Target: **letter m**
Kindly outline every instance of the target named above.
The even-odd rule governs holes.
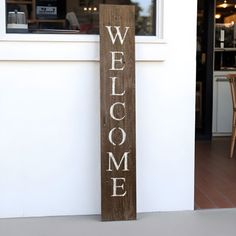
[[[112,28],[111,30],[112,26],[106,26],[107,29],[111,40],[113,44],[114,45],[116,41],[117,37],[118,37],[121,44],[123,45],[125,38],[130,27],[125,27],[125,32],[123,36],[121,34],[120,30],[120,26],[114,26],[113,29],[114,27],[116,32],[113,36]]]
[[[108,167],[107,171],[112,171],[112,162],[114,166],[117,171],[119,170],[122,164],[122,162],[124,163],[123,166],[123,171],[129,171],[128,166],[128,156],[129,152],[125,152],[122,157],[119,163],[118,164],[112,152],[106,152],[108,153],[109,163],[109,169]]]

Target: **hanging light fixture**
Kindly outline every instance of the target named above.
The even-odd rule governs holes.
[[[224,0],[224,3],[222,5],[223,8],[227,8],[228,4],[227,5],[227,0]]]
[[[236,4],[231,4],[226,1],[228,0],[224,0],[224,3],[217,5],[218,8],[225,8],[233,6],[235,6]]]

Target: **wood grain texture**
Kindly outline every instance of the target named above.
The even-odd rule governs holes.
[[[134,15],[135,11],[134,6],[100,5],[100,69],[101,125],[101,210],[102,220],[131,220],[136,219],[136,151],[135,128],[135,43],[134,39],[135,31],[135,19]],[[125,38],[123,44],[117,39],[113,45],[107,26],[112,26],[112,34],[115,35],[116,31],[114,26],[120,26],[121,35],[125,36],[125,27],[129,27]],[[116,169],[114,164],[111,160],[110,167],[113,171],[109,171],[109,153],[112,153],[115,159],[117,164],[122,164]],[[125,158],[122,162],[123,153],[127,153],[127,167],[125,170]],[[116,102],[120,103],[114,106],[113,112],[115,119],[111,118],[111,108]],[[114,178],[121,178],[116,180],[116,186],[115,191],[118,196],[114,196]],[[123,52],[114,54],[115,61],[113,60],[114,66],[112,66],[112,52]],[[109,133],[114,129],[111,136],[109,142]],[[112,70],[112,67],[120,69],[121,70]],[[110,77],[116,77],[115,82]]]
[[[236,155],[233,156],[233,158],[229,158],[230,148],[230,137],[213,137],[211,141],[200,140],[196,142],[195,181],[195,209],[225,208],[232,208],[236,207],[236,164],[235,159]]]

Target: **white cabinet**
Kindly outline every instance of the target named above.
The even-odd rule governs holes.
[[[226,73],[224,72],[219,72],[219,74],[215,74],[214,76],[213,87],[213,128],[212,130],[213,136],[224,136],[231,135],[232,129],[232,104],[230,88],[229,82],[226,77]]]

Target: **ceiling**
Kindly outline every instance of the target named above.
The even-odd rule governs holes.
[[[236,14],[236,0],[226,0],[228,1],[222,0],[216,0],[216,14],[220,14],[221,16],[221,18],[217,21],[221,21],[223,22],[224,17],[225,17]],[[227,4],[228,5],[223,5],[223,4]]]

